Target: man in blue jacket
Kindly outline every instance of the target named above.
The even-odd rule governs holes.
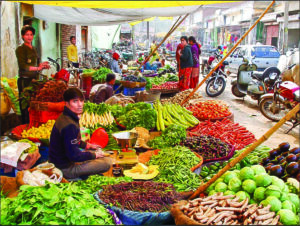
[[[62,171],[65,178],[70,179],[81,177],[84,177],[95,174],[100,174],[109,170],[111,166],[111,158],[105,157],[99,146],[83,142],[81,139],[79,122],[79,118],[83,111],[84,97],[81,91],[76,88],[70,88],[65,91],[63,96],[66,103],[63,113],[57,119],[52,130],[50,138],[49,161]],[[87,151],[90,149],[96,149],[96,151]],[[79,148],[86,149],[83,151]]]

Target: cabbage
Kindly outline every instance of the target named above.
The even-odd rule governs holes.
[[[289,200],[295,205],[297,213],[299,212],[300,205],[299,202],[300,202],[299,198],[296,194],[292,193],[289,193],[288,196]]]
[[[256,204],[257,203],[254,199],[250,199],[249,204]]]
[[[224,193],[225,196],[230,195],[235,195],[236,193],[232,191],[228,190]]]
[[[289,187],[285,184],[283,189],[282,192],[289,193]]]
[[[240,170],[240,176],[241,180],[252,179],[254,178],[254,170],[249,167],[244,167],[244,168]]]
[[[272,185],[274,185],[278,187],[281,191],[283,191],[285,187],[285,184],[283,180],[275,176],[271,176],[272,180]]]
[[[274,196],[278,198],[278,200],[281,196],[281,193],[279,188],[278,187],[274,185],[269,185],[271,186],[268,186],[265,192],[265,196],[267,197],[270,196]]]
[[[259,201],[264,200],[265,198],[265,193],[266,189],[263,187],[259,187],[255,189],[253,196],[254,200]]]
[[[291,201],[287,200],[283,202],[282,203],[282,209],[287,209],[291,210],[296,214],[297,213],[295,205],[291,202]]]
[[[236,193],[236,196],[240,197],[239,201],[246,200],[244,199],[248,198],[248,200],[250,200],[250,196],[247,192],[243,191],[240,191]]]
[[[240,179],[236,177],[231,179],[230,178],[228,185],[228,189],[232,191],[237,192],[239,191],[242,183]]]
[[[230,172],[227,172],[223,175],[225,175],[224,177],[224,181],[227,185],[229,181],[229,180],[235,177],[239,177],[238,176],[235,172],[228,171]]]
[[[215,181],[215,185],[216,184],[220,182],[223,182],[223,178],[219,178]]]
[[[272,179],[270,175],[269,177],[269,175],[265,173],[266,174],[262,174],[255,176],[255,179],[254,179],[256,183],[257,187],[266,187],[272,183]]]
[[[258,174],[266,173],[265,168],[263,166],[259,165],[254,165],[252,166],[251,167],[251,168],[254,172],[255,175],[260,175]]]
[[[280,209],[282,210],[278,211],[278,215],[280,215],[280,222],[285,225],[298,225],[299,221],[299,219],[291,210],[285,209]]]
[[[225,183],[221,182],[217,183],[215,187],[215,191],[220,192],[225,192],[227,189],[227,185]]]
[[[248,179],[246,180],[242,183],[242,187],[245,192],[246,190],[246,192],[251,194],[255,191],[256,187],[256,185],[255,181],[251,180],[252,179]]]
[[[283,202],[287,200],[289,200],[288,193],[282,193],[280,199],[281,202]]]
[[[266,199],[266,204],[269,205],[267,204],[271,205],[270,211],[272,211],[276,212],[280,210],[282,206],[281,202],[280,201],[277,197],[273,196],[268,196]]]
[[[215,186],[215,183],[211,184],[206,190],[207,195],[210,191],[214,190]]]

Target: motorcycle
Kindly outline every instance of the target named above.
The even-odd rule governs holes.
[[[280,73],[279,69],[272,67],[267,68],[262,72],[256,71],[258,66],[251,62],[256,57],[254,56],[249,60],[244,57],[243,59],[243,63],[239,66],[238,71],[237,78],[232,80],[231,83],[232,86],[231,89],[233,95],[240,98],[244,97],[248,95],[255,100],[260,101],[260,97],[264,94],[273,92],[273,87],[276,81],[280,77]]]
[[[206,94],[211,97],[215,97],[221,95],[225,89],[227,76],[225,72],[224,73],[225,66],[229,64],[228,63],[227,61],[224,61],[213,73],[211,77],[207,80],[206,81]],[[214,52],[214,55],[209,57],[207,65],[207,70],[209,71],[217,65],[222,58],[222,57],[218,52]]]
[[[287,112],[294,107],[300,102],[300,87],[296,83],[289,81],[282,82],[280,78],[274,85],[274,94],[266,94],[262,96],[259,104],[259,108],[262,114],[268,119],[276,122],[286,115]],[[300,112],[298,111],[295,116],[291,120],[293,124],[291,128],[285,133],[287,133],[298,125],[300,124]]]

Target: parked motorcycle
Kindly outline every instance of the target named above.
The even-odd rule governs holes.
[[[296,83],[289,81],[282,82],[280,78],[274,85],[274,94],[266,94],[262,96],[259,104],[259,108],[261,112],[264,116],[270,120],[274,121],[278,121],[284,117],[289,110],[296,106],[300,99],[300,87]],[[291,119],[293,125],[286,133],[295,127],[300,124],[300,112],[297,112],[296,116]]]
[[[224,61],[214,72],[211,77],[207,80],[206,81],[207,85],[206,86],[206,94],[211,97],[215,97],[221,95],[225,89],[226,85],[226,80],[227,76],[225,72],[224,71],[226,65],[228,65],[228,61]],[[207,67],[208,72],[217,65],[222,58],[222,57],[218,52],[214,52],[214,55],[209,57]]]
[[[259,101],[260,97],[264,94],[273,92],[273,87],[276,81],[280,75],[280,71],[276,68],[270,67],[266,69],[262,72],[256,71],[257,67],[252,61],[255,57],[249,60],[244,57],[243,62],[239,67],[238,71],[237,78],[231,81],[231,86],[232,84],[231,90],[234,96],[242,98],[248,95],[253,99]]]

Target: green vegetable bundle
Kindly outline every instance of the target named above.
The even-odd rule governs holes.
[[[96,104],[90,102],[86,102],[84,105],[83,109],[84,113],[86,110],[88,113],[92,113],[100,115],[102,115],[107,112],[109,111],[110,107],[110,105],[104,103]]]
[[[163,131],[161,136],[157,137],[154,139],[149,141],[148,144],[151,147],[156,148],[160,148],[169,147],[177,145],[183,140],[185,139],[187,135],[186,130],[183,126],[175,124],[172,124],[169,126]]]
[[[99,69],[94,73],[93,80],[100,83],[104,83],[106,81],[106,77],[108,73],[112,73],[112,72],[109,68],[103,67]]]
[[[162,149],[157,155],[152,156],[148,164],[151,165],[159,165],[159,172],[160,172],[158,176],[154,178],[154,181],[160,182],[169,183],[173,184],[176,190],[180,192],[183,191],[189,191],[194,190],[198,188],[201,182],[200,177],[196,174],[191,171],[191,168],[196,165],[199,164],[200,160],[192,151],[185,147],[175,146],[176,147]]]
[[[36,144],[33,142],[27,139],[22,139],[17,142],[23,142],[28,143],[32,146],[31,147],[27,149],[22,153],[34,153],[37,149],[38,148]]]
[[[81,189],[79,190],[85,191],[88,193],[92,194],[99,190],[105,185],[113,185],[118,184],[124,182],[131,182],[133,181],[132,178],[128,177],[108,177],[97,175],[93,175],[88,177],[88,179],[84,181],[81,180],[74,183]]]
[[[56,225],[60,224],[67,225],[113,225],[114,223],[112,216],[108,212],[103,205],[101,205],[94,199],[92,195],[82,190],[76,185],[71,183],[49,184],[47,183],[45,186],[37,187],[26,185],[20,187],[21,192],[14,198],[9,198],[1,199],[1,225],[8,225],[24,224],[37,225]]]
[[[135,127],[142,127],[147,129],[151,129],[155,127],[155,123],[157,118],[157,114],[155,110],[151,107],[151,104],[146,103],[142,102],[138,102],[140,103],[129,104],[124,107],[123,110],[121,110],[123,114],[118,117],[117,120],[122,125],[126,126],[126,129],[132,129]]]

